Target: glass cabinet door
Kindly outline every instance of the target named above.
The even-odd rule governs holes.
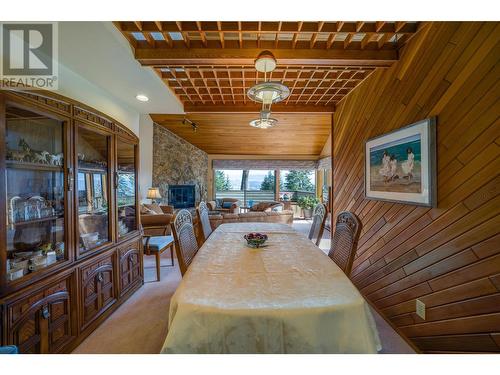
[[[116,188],[117,205],[118,209],[117,216],[117,226],[118,236],[122,237],[131,232],[137,229],[136,206],[136,172],[135,174],[136,159],[135,154],[136,150],[136,146],[132,144],[124,142],[118,138],[117,141],[117,165]]]
[[[89,130],[83,127],[79,127],[77,131],[77,142],[76,142],[78,165],[76,180],[77,203],[78,211],[79,253],[82,254],[99,247],[111,241],[109,226],[109,154],[110,136]]]
[[[1,146],[6,148],[6,194],[7,218],[6,238],[7,262],[7,280],[11,282],[68,259],[65,243],[65,202],[64,167],[66,162],[64,158],[65,122],[9,104],[6,107],[6,124],[5,143]]]

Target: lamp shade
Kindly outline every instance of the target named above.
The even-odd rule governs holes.
[[[147,199],[158,199],[162,198],[158,188],[157,188],[152,187],[148,189],[147,195]]]

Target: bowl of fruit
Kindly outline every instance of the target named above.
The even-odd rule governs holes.
[[[268,237],[266,234],[258,233],[249,233],[244,236],[244,237],[247,242],[247,245],[253,248],[257,248],[265,246],[264,243],[267,241]]]

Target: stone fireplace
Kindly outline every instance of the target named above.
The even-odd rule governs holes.
[[[202,200],[207,200],[208,168],[208,155],[204,152],[168,130],[160,125],[154,123],[153,144],[153,186],[158,187],[162,196],[161,203],[172,205],[170,193],[170,187],[186,186],[190,186],[190,191],[193,191],[194,201],[189,207],[193,207]]]

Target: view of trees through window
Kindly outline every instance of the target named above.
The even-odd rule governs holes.
[[[315,192],[315,170],[280,170],[280,200],[284,200],[297,201],[302,196],[314,196]]]
[[[240,199],[245,205],[249,202],[255,202],[267,200],[275,200],[275,194],[276,178],[274,170],[216,170],[214,174],[216,198],[221,198],[228,197]],[[280,199],[295,201],[302,195],[315,195],[315,170],[280,170]]]

